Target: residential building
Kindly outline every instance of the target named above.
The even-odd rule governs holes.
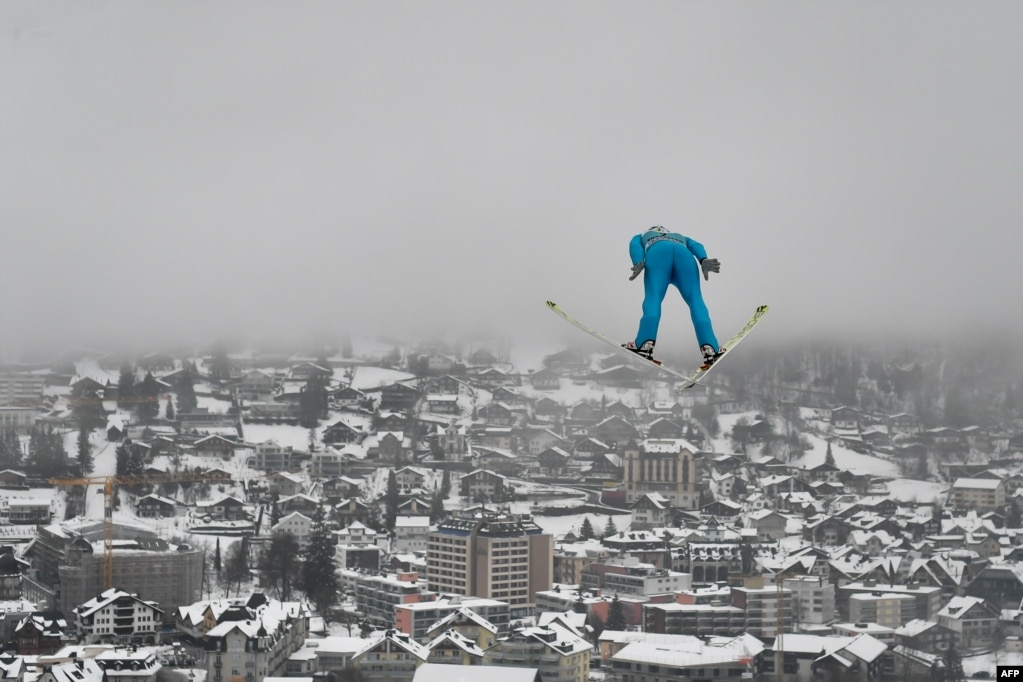
[[[499,640],[485,652],[484,661],[485,665],[511,666],[537,668],[544,682],[587,682],[589,674],[591,645],[584,639],[564,628],[553,624],[547,627],[533,627],[517,629],[507,636]]]
[[[937,623],[953,633],[955,647],[964,649],[988,647],[992,645],[999,623],[1000,611],[997,607],[978,597],[964,596],[954,596],[937,614]]]
[[[419,579],[419,574],[413,571],[384,574],[364,572],[343,567],[338,573],[342,585],[349,594],[354,595],[357,606],[371,623],[382,628],[396,628],[396,606],[432,600],[437,599],[437,594],[429,589],[425,581]]]
[[[352,662],[358,668],[366,682],[407,682],[413,678],[417,668],[428,660],[429,651],[426,646],[417,642],[407,634],[396,630],[387,630],[383,637],[374,641],[353,657]]]
[[[409,516],[401,515],[396,517],[394,528],[394,539],[392,545],[392,550],[397,553],[410,552],[420,552],[425,553],[427,549],[427,544],[431,526],[429,516]]]
[[[646,493],[657,492],[674,507],[685,509],[699,509],[699,474],[695,464],[696,448],[684,439],[646,439],[639,443],[631,442],[624,447],[624,484],[627,504],[632,504]]]
[[[782,587],[792,593],[793,607],[793,619],[795,628],[825,625],[833,622],[836,616],[835,605],[835,586],[822,576],[795,576],[782,579]]]
[[[979,512],[1000,511],[1004,509],[1006,501],[1006,490],[1004,480],[995,478],[961,478],[956,479],[953,484],[949,496],[951,505],[960,510],[974,510]]]
[[[271,600],[254,607],[229,611],[222,614],[222,620],[202,637],[202,646],[206,655],[206,679],[210,682],[262,682],[265,677],[283,675],[287,658],[303,646],[307,635],[309,614],[302,603]],[[233,617],[242,618],[238,620],[226,620]]]
[[[75,619],[74,628],[80,642],[121,644],[142,643],[154,644],[164,621],[164,612],[156,602],[144,601],[138,595],[112,588],[78,606],[73,611]]]
[[[290,446],[284,447],[272,439],[255,445],[252,463],[252,468],[268,471],[286,471],[293,468],[292,462],[293,448]]]
[[[515,611],[523,611],[532,606],[533,596],[538,591],[550,589],[553,583],[553,537],[542,530],[528,515],[510,515],[478,510],[451,517],[430,533],[427,546],[427,578],[432,588],[438,591],[467,596],[487,597],[507,601]]]
[[[861,592],[848,595],[849,621],[853,623],[876,623],[885,627],[895,629],[914,619],[916,612],[916,601],[914,596],[904,593],[876,592]]]
[[[395,628],[410,635],[416,640],[422,642],[429,641],[429,631],[438,622],[463,608],[470,609],[503,632],[507,629],[511,618],[509,603],[493,599],[469,597],[440,597],[432,601],[422,601],[415,603],[404,603],[395,606]]]
[[[657,635],[629,642],[610,657],[610,667],[617,679],[630,682],[662,682],[666,679],[685,679],[696,678],[705,682],[730,682],[758,669],[763,644],[754,637],[744,636],[732,638],[713,638],[706,642],[694,637]],[[671,641],[662,641],[666,637],[671,637]]]

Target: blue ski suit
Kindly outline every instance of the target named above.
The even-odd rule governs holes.
[[[645,261],[644,276],[645,295],[642,308],[643,312],[635,342],[637,347],[649,340],[655,342],[661,315],[661,305],[670,283],[676,287],[689,308],[698,344],[712,346],[716,351],[719,347],[712,326],[708,310],[701,294],[699,262],[708,257],[704,246],[696,240],[677,233],[649,230],[633,237],[628,246],[633,266]]]

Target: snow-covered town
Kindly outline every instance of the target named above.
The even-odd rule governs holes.
[[[128,356],[81,353],[34,365],[10,363],[0,372],[2,484],[0,491],[4,678],[27,682],[124,676],[138,682],[174,675],[211,682],[259,682],[280,677],[402,682],[451,676],[451,666],[485,666],[471,674],[521,675],[550,682],[657,682],[662,679],[849,680],[931,679],[953,665],[981,678],[1000,664],[1023,663],[1023,526],[1017,492],[1023,488],[1023,434],[1017,423],[957,426],[938,422],[957,418],[951,393],[936,414],[922,394],[932,360],[877,367],[843,389],[843,367],[824,368],[809,354],[786,376],[723,365],[714,385],[680,393],[663,376],[612,353],[567,348],[522,361],[505,345],[470,347],[348,340],[310,356],[226,351]],[[834,403],[842,394],[875,410]],[[924,414],[900,409],[912,400]]]

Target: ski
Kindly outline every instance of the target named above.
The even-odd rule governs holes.
[[[757,307],[752,316],[745,326],[725,343],[721,348],[722,352],[713,363],[708,367],[699,369],[685,379],[686,383],[677,390],[682,392],[690,389],[697,385],[702,385],[701,380],[720,363],[724,356],[743,340],[768,311],[768,305],[762,305]]]
[[[569,323],[584,332],[616,349],[630,358],[635,362],[648,367],[652,367],[692,386],[700,383],[699,378],[670,368],[655,360],[648,360],[623,347],[620,342],[605,335],[580,322],[566,312],[555,302],[548,300],[546,304],[547,308]]]

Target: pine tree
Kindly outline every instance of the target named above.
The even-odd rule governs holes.
[[[607,523],[605,526],[602,537],[606,538],[615,535],[618,531],[613,519],[609,514]]]
[[[314,604],[319,615],[329,624],[331,607],[337,603],[340,586],[336,573],[335,554],[329,531],[324,521],[322,508],[316,515],[303,556],[302,573],[303,585],[307,598]]]
[[[259,563],[259,570],[265,583],[269,585],[279,593],[281,600],[288,600],[291,593],[293,577],[299,564],[299,543],[291,533],[279,532],[273,535],[271,542],[261,556]]]
[[[172,398],[169,398],[167,401],[165,416],[168,421],[175,421],[175,416],[174,402]]]
[[[962,682],[965,678],[965,674],[963,668],[961,655],[955,647],[954,644],[950,644],[943,657],[944,670],[940,679],[944,682]]]
[[[393,528],[394,526],[400,501],[400,495],[395,473],[393,468],[390,468],[388,476],[385,498],[385,504],[386,510],[385,523],[387,528]]]
[[[83,427],[79,431],[77,445],[78,462],[81,473],[86,476],[92,473],[94,469],[94,465],[91,445],[89,439],[89,430]]]
[[[240,541],[231,546],[226,559],[222,576],[229,595],[231,583],[237,584],[236,594],[240,594],[241,584],[249,579],[250,575],[248,556],[248,538],[243,535]]]
[[[430,518],[430,523],[438,523],[445,517],[446,513],[444,506],[445,497],[439,491],[431,497]]]
[[[585,516],[579,532],[579,537],[584,540],[589,540],[595,538],[595,532],[591,522],[588,516]]]
[[[213,562],[213,567],[215,572],[219,575],[222,569],[221,553],[220,538],[218,537],[216,541],[215,552]]]
[[[827,443],[825,458],[825,464],[831,466],[835,466],[835,461],[834,456],[832,450],[832,444],[830,440]]]
[[[147,372],[143,380],[136,389],[137,402],[136,403],[136,412],[143,423],[149,423],[155,420],[159,412],[159,398],[160,390],[159,385],[152,373]]]
[[[299,403],[300,425],[309,428],[314,428],[319,424],[319,420],[326,414],[328,406],[327,379],[321,376],[315,375],[308,380],[299,397]]]
[[[442,498],[446,499],[450,496],[451,484],[450,471],[446,468],[443,472],[441,482],[440,491]]]
[[[118,407],[125,407],[130,406],[134,398],[136,381],[134,368],[130,364],[126,363],[121,368],[118,383]]]
[[[616,593],[609,606],[607,620],[605,626],[607,630],[614,631],[622,631],[626,629],[626,624],[623,607]]]
[[[115,454],[115,476],[124,476],[128,471],[130,453],[126,444],[126,442],[122,442],[116,449]]]
[[[177,406],[179,414],[185,414],[194,412],[197,409],[198,403],[194,388],[194,376],[190,370],[185,370],[177,384]]]

